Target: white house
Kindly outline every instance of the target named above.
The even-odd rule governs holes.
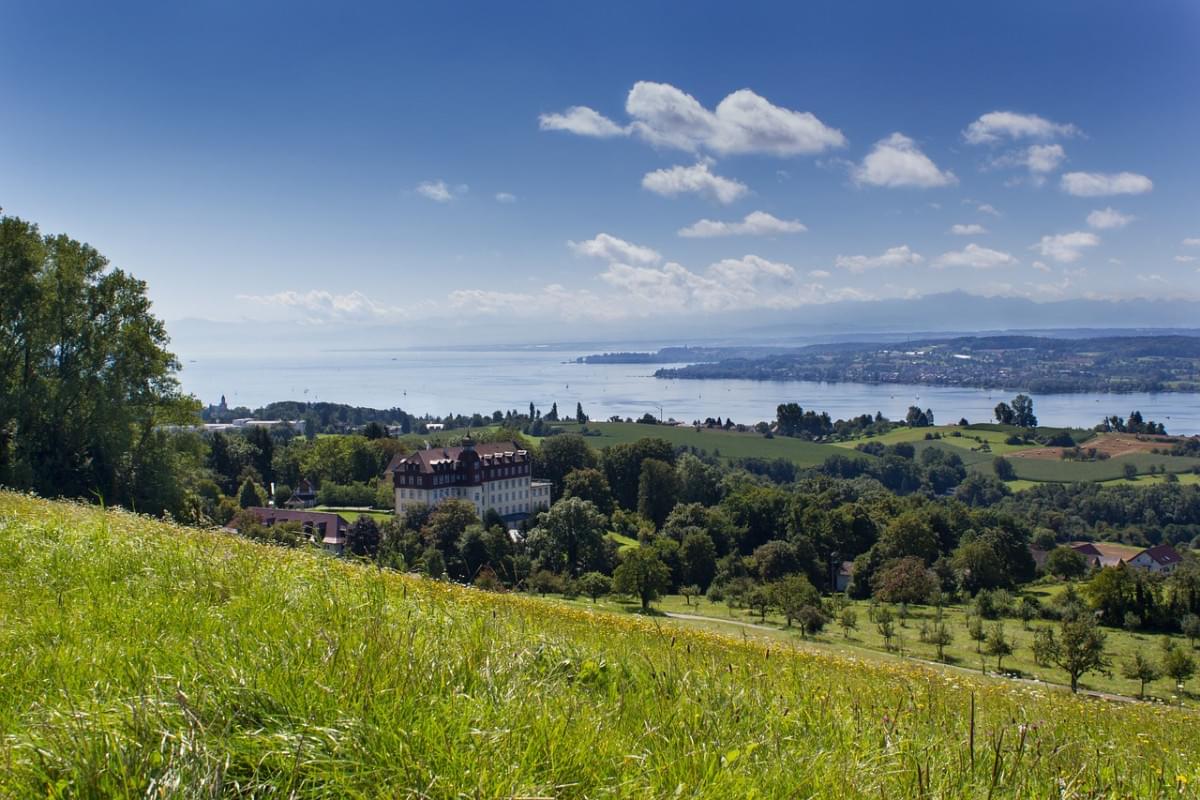
[[[530,454],[513,442],[477,444],[468,435],[459,447],[427,448],[406,456],[397,456],[385,471],[391,474],[395,493],[395,511],[399,515],[414,504],[434,505],[446,499],[455,498],[473,502],[480,517],[490,508],[506,519],[520,519],[550,505],[550,482],[532,479]]]

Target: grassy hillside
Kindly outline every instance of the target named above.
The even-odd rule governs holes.
[[[770,459],[779,458],[789,459],[801,467],[818,466],[830,455],[845,452],[831,445],[821,444],[785,437],[766,438],[759,433],[741,433],[716,429],[696,430],[690,425],[680,427],[632,423],[593,422],[588,424],[588,429],[599,434],[585,438],[596,450],[617,443],[632,442],[648,437],[657,437],[665,439],[673,444],[694,447],[725,458],[757,457]],[[560,426],[564,431],[578,432],[579,425]]]
[[[1018,686],[904,664],[812,653],[569,608],[514,596],[488,595],[131,516],[0,493],[0,784],[0,796],[591,797],[1180,797],[1200,783],[1200,743],[1192,713],[1147,705],[1107,705],[1032,686]]]

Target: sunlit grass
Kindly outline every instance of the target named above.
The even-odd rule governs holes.
[[[1197,718],[1188,712],[1146,705],[1111,705],[899,662],[817,653],[561,606],[519,596],[487,594],[122,514],[0,493],[0,797],[130,797],[134,796],[425,797],[1179,797],[1200,782]]]

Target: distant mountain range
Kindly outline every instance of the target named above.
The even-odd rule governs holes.
[[[675,314],[600,323],[462,313],[444,320],[414,320],[406,324],[326,321],[319,324],[252,320],[220,321],[185,319],[168,322],[176,352],[185,359],[199,354],[248,355],[248,342],[264,352],[278,352],[278,348],[315,350],[413,348],[456,346],[489,348],[527,344],[555,344],[583,351],[650,349],[668,345],[760,345],[781,346],[838,341],[893,341],[910,336],[1028,331],[1063,338],[1095,337],[1098,333],[1129,335],[1173,333],[1199,336],[1200,301],[1135,299],[1119,300],[1077,299],[1041,303],[1020,297],[985,296],[956,291],[908,299],[836,302],[783,311],[758,310],[752,312]]]

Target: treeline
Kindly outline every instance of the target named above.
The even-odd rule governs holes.
[[[731,467],[651,437],[595,452],[580,435],[566,434],[542,442],[538,470],[552,480],[555,503],[527,523],[515,540],[495,514],[478,519],[470,503],[451,500],[381,524],[360,518],[348,544],[352,552],[397,568],[416,569],[489,588],[588,594],[622,591],[648,603],[661,593],[706,594],[712,601],[732,601],[756,608],[784,609],[818,627],[831,619],[832,609],[819,596],[843,588],[849,596],[898,603],[950,602],[1018,588],[1038,575],[1030,545],[1053,552],[1047,569],[1066,578],[1086,574],[1087,564],[1063,543],[1079,538],[1153,539],[1159,529],[1183,542],[1200,518],[1198,487],[1165,485],[1142,490],[1050,485],[1025,492],[1018,503],[994,477],[965,473],[952,455],[931,447],[915,458],[910,445],[895,445],[878,454],[840,457],[781,486],[739,464]],[[1170,580],[1128,569],[1115,579],[1102,570],[1088,584],[1083,599],[1107,621],[1130,626],[1137,615],[1139,628],[1177,629],[1187,614],[1200,614],[1200,569],[1192,555]],[[898,491],[885,483],[893,469],[904,475]],[[957,487],[949,497],[934,490],[942,480]],[[1167,518],[1150,520],[1148,511],[1164,508]],[[851,475],[842,459],[865,466]],[[616,541],[637,541],[621,551]]]
[[[88,497],[156,514],[181,507],[185,490],[178,479],[181,463],[193,458],[193,441],[179,441],[162,429],[164,425],[194,422],[199,404],[181,393],[174,375],[179,365],[169,350],[165,326],[151,314],[145,283],[114,267],[93,248],[63,235],[42,235],[36,226],[14,217],[0,217],[0,484],[49,496]]]

